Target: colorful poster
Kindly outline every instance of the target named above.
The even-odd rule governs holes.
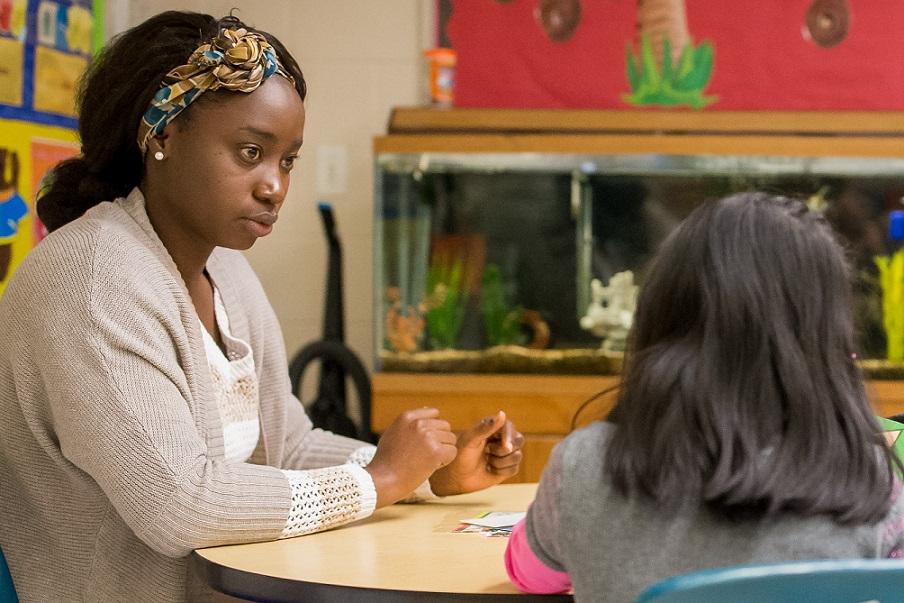
[[[31,185],[32,199],[41,188],[42,181],[53,166],[62,161],[71,158],[78,154],[79,149],[77,144],[50,139],[33,139],[31,143]],[[37,244],[46,236],[47,232],[40,220],[35,217],[33,221],[33,243]]]
[[[34,200],[42,179],[53,165],[78,153],[77,135],[75,131],[66,128],[9,120],[0,120],[0,296],[9,277],[31,248],[43,238],[44,229],[34,210]]]
[[[34,108],[38,111],[75,117],[75,97],[78,80],[87,67],[91,52],[93,17],[90,9],[76,3],[66,4],[44,0],[38,4],[35,58],[34,65]]]
[[[716,0],[658,0],[603,2],[583,0],[441,0],[451,3],[451,12],[440,33],[457,52],[455,102],[456,107],[569,108],[629,109],[639,107],[719,110],[904,110],[904,62],[899,59],[898,30],[889,24],[904,22],[904,4],[896,0],[875,0],[857,3],[850,0],[762,0],[754,4]]]
[[[36,110],[48,113],[54,113],[76,118],[75,100],[78,81],[88,64],[87,58],[66,53],[42,47],[37,47],[35,55],[34,95],[34,106]]]
[[[22,107],[24,48],[24,44],[18,40],[0,37],[0,104],[16,107]]]
[[[78,81],[90,62],[95,42],[95,29],[101,26],[102,6],[100,0],[0,0],[0,296],[10,276],[26,255],[46,234],[35,212],[34,202],[42,180],[55,164],[78,153],[76,110],[76,94]]]

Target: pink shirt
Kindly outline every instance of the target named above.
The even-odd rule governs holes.
[[[513,584],[523,592],[539,594],[550,594],[566,592],[571,590],[572,586],[569,575],[565,572],[559,572],[548,567],[540,561],[530,548],[525,529],[525,520],[521,519],[515,526],[508,542],[505,554],[505,564],[508,575]]]

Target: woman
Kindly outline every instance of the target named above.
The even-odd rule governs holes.
[[[28,601],[108,600],[179,601],[202,599],[204,587],[188,570],[186,557],[194,548],[296,536],[353,521],[404,498],[470,492],[499,482],[518,471],[522,438],[501,411],[456,437],[434,408],[405,412],[385,432],[377,448],[315,429],[290,391],[282,335],[260,284],[240,252],[274,229],[303,137],[305,82],[296,62],[275,37],[249,28],[236,19],[170,11],[150,19],[116,38],[90,69],[80,95],[81,157],[61,164],[38,204],[39,216],[52,233],[23,261],[0,302],[0,501],[0,541],[21,599]]]

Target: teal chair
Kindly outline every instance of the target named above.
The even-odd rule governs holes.
[[[18,600],[7,564],[3,555],[2,551],[0,551],[0,603],[18,603]]]
[[[670,577],[654,584],[642,592],[635,603],[795,603],[806,601],[825,603],[904,603],[904,560],[873,560],[855,559],[788,562],[771,564],[736,566],[703,570]]]

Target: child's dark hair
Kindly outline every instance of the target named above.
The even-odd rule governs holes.
[[[742,193],[700,206],[663,242],[640,293],[623,386],[611,418],[619,425],[606,452],[606,467],[617,489],[626,495],[641,494],[669,507],[702,499],[708,508],[729,516],[759,517],[786,511],[804,516],[826,514],[845,524],[878,521],[889,509],[897,459],[885,443],[865,393],[859,368],[853,360],[854,344],[850,272],[843,253],[826,221],[799,201],[757,193]]]
[[[79,129],[82,147],[82,155],[58,165],[54,170],[48,188],[40,194],[37,206],[39,216],[48,230],[52,231],[81,216],[86,210],[100,202],[127,195],[143,178],[143,159],[137,143],[138,124],[169,71],[185,63],[196,48],[216,35],[222,26],[242,27],[265,36],[274,49],[285,71],[294,78],[297,92],[303,100],[306,94],[306,84],[298,64],[278,39],[268,33],[250,28],[231,15],[218,20],[209,15],[189,12],[169,11],[155,16],[114,38],[95,60],[81,81],[78,98],[79,110]]]

